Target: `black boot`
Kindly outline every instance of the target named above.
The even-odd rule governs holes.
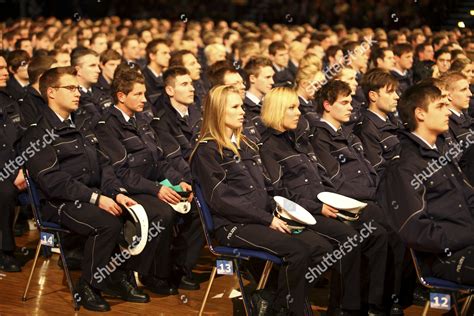
[[[3,252],[0,249],[0,270],[2,270],[6,272],[21,272],[21,268],[20,265],[14,256],[11,254]]]

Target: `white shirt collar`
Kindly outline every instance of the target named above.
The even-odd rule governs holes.
[[[402,76],[404,76],[409,72],[406,70],[402,72],[396,68],[394,68],[391,70],[397,73]]]
[[[69,119],[72,123],[72,118],[70,113],[69,116],[65,119],[57,113],[55,112],[54,112],[57,116],[61,122],[65,122],[64,121]]]
[[[232,134],[231,138],[231,142],[235,144],[237,144],[237,139],[235,135],[236,134]]]
[[[246,92],[246,97],[250,99],[250,100],[256,104],[259,104],[261,100],[259,98],[249,91]]]
[[[377,116],[382,120],[385,122],[387,121],[388,117],[385,118],[383,117],[379,114],[369,109],[367,110],[369,111]]]
[[[462,116],[462,112],[458,112],[458,111],[452,108],[450,108],[450,111],[458,117],[461,117]]]
[[[306,104],[310,103],[309,102],[309,101],[304,98],[303,96],[299,96],[305,103]]]
[[[80,86],[81,91],[85,93],[92,92],[92,88],[90,88],[88,89],[82,86]]]
[[[151,67],[147,66],[147,67],[157,79],[159,77],[163,74],[157,74]]]
[[[411,132],[411,134],[412,134],[418,138],[422,141],[430,148],[434,150],[437,150],[437,146],[436,145],[432,145],[430,144],[424,139],[419,135],[414,132]]]
[[[286,68],[282,67],[281,67],[273,63],[273,66],[277,71],[278,72],[282,71]]]
[[[186,112],[182,112],[177,108],[173,106],[173,107],[178,113],[181,117],[188,116],[189,116],[189,111],[187,107],[185,111]]]
[[[338,130],[333,124],[326,120],[322,118],[320,120],[323,122],[327,123],[336,133]]]
[[[129,121],[131,117],[123,111],[118,107],[115,104],[114,107],[120,111],[124,118],[127,123]]]

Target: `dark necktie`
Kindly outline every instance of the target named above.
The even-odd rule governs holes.
[[[135,128],[137,128],[137,124],[136,119],[135,117],[130,117],[129,121],[128,122]]]
[[[65,124],[72,128],[75,128],[75,126],[71,119],[66,119],[64,122]]]
[[[189,124],[189,115],[184,115],[182,118],[186,123],[188,126]]]

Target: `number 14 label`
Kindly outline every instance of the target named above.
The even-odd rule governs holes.
[[[41,241],[41,245],[50,246],[50,247],[54,247],[54,235],[50,233],[42,232],[41,233],[40,237]]]
[[[437,309],[450,310],[451,308],[451,297],[449,294],[435,293],[430,293],[430,307],[433,308]]]
[[[217,274],[222,275],[233,275],[233,262],[229,260],[216,260]]]

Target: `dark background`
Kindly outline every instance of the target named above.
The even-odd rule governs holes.
[[[167,18],[171,20],[178,20],[184,15],[189,19],[199,19],[206,17],[231,21],[251,20],[257,22],[296,24],[309,23],[313,25],[343,23],[347,26],[362,27],[375,27],[394,28],[407,27],[411,28],[426,24],[435,29],[448,26],[448,20],[454,12],[465,4],[471,2],[474,6],[474,1],[458,0],[305,0],[296,1],[286,0],[214,0],[198,1],[176,0],[172,1],[158,0],[133,0],[127,1],[107,0],[0,0],[0,18],[2,22],[12,18],[24,17],[55,16],[61,18],[73,18],[76,13],[80,14],[83,18],[91,18],[96,19],[106,16],[117,15],[121,17],[138,19],[143,18]],[[472,25],[472,17],[465,22],[467,27]]]

